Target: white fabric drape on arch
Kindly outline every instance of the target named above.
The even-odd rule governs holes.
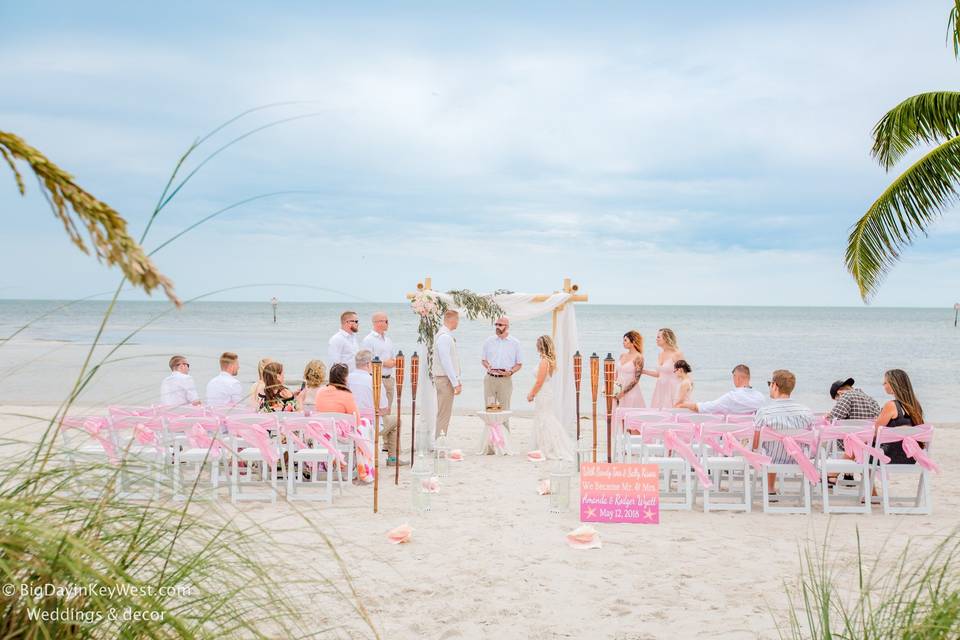
[[[521,293],[495,294],[493,299],[513,322],[531,319],[550,313],[555,309],[562,306],[558,313],[555,345],[557,350],[558,370],[554,377],[557,386],[556,395],[560,400],[558,416],[564,428],[570,431],[575,422],[575,390],[573,382],[573,355],[577,348],[577,328],[574,304],[566,304],[573,294],[563,292],[551,294],[545,301],[535,302],[537,295]],[[420,378],[418,386],[418,405],[421,411],[421,418],[417,423],[417,448],[431,446],[436,424],[436,392],[428,377],[427,357],[423,359],[420,371]],[[450,294],[434,291],[428,292],[444,302],[449,308],[460,310]]]

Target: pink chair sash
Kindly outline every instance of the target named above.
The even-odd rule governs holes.
[[[138,444],[145,446],[159,446],[159,439],[156,431],[144,423],[138,423],[133,426],[133,435]]]
[[[878,447],[871,446],[868,442],[872,440],[874,434],[872,428],[852,433],[832,428],[828,426],[821,431],[821,440],[832,440],[839,439],[843,441],[844,451],[851,454],[856,462],[862,464],[866,456],[869,455],[881,460],[885,464],[890,462],[890,458]]]
[[[222,446],[219,441],[211,437],[207,428],[198,423],[194,423],[191,428],[191,432],[188,436],[188,441],[191,447],[202,449],[209,449],[209,455],[212,457],[219,456]]]
[[[687,443],[683,441],[683,435],[672,430],[666,430],[663,434],[664,443],[669,449],[677,451],[682,458],[693,468],[703,488],[712,488],[712,482],[701,464],[699,459]]]
[[[336,426],[339,436],[342,438],[353,440],[357,449],[362,456],[367,459],[372,459],[373,455],[371,443],[355,428],[345,421],[338,421]],[[362,420],[366,426],[373,424],[364,417]]]
[[[505,439],[502,430],[502,425],[498,423],[493,423],[489,425],[490,435],[490,440],[494,447],[500,449],[504,448],[505,444]]]
[[[877,444],[882,444],[896,442],[901,442],[904,453],[909,457],[912,458],[925,469],[938,473],[940,470],[938,465],[931,459],[920,445],[921,442],[928,442],[932,439],[933,429],[925,425],[918,425],[918,428],[924,429],[915,435],[905,435],[893,433],[889,433],[886,428],[881,428],[878,433],[877,440]]]
[[[711,431],[705,427],[701,440],[717,452],[725,456],[737,456],[742,457],[753,467],[759,471],[764,464],[769,464],[771,458],[759,452],[752,450],[741,443],[741,439],[752,439],[754,432],[752,425],[733,431]],[[716,437],[722,438],[719,442]]]
[[[780,442],[786,451],[794,460],[800,468],[806,478],[812,483],[819,483],[821,479],[820,472],[804,451],[800,444],[805,444],[811,447],[817,446],[818,435],[814,430],[801,435],[785,435],[768,427],[762,427],[761,432],[761,441],[772,440]]]
[[[262,424],[249,424],[234,422],[228,420],[228,427],[236,436],[245,440],[258,449],[269,464],[274,465],[278,458],[277,453],[272,442],[267,428]]]
[[[325,448],[338,463],[344,466],[345,462],[342,452],[338,450],[332,441],[332,437],[330,427],[336,428],[331,424],[329,428],[319,421],[311,421],[305,424],[295,425],[282,425],[282,432],[296,444],[299,448],[308,448],[308,444],[295,433],[299,429],[307,437]]]
[[[62,422],[63,428],[78,429],[82,429],[91,437],[98,442],[103,449],[111,463],[115,464],[119,461],[113,441],[109,436],[110,431],[108,418],[104,417],[90,416],[88,417],[65,417]]]

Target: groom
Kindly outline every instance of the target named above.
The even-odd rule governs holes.
[[[437,412],[435,437],[445,436],[447,432],[452,413],[454,395],[460,394],[462,387],[460,377],[460,366],[456,346],[456,342],[452,334],[458,327],[459,315],[456,310],[449,310],[444,313],[443,326],[438,332],[435,342],[435,350],[432,367],[432,373],[437,393]]]

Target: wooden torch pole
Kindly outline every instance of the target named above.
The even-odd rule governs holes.
[[[399,476],[401,445],[401,406],[402,392],[404,381],[404,375],[405,359],[401,350],[395,357],[395,366],[394,371],[397,408],[397,421],[396,425],[394,458],[396,466],[395,469],[395,485],[399,484]]]
[[[604,376],[606,404],[607,438],[607,462],[612,463],[612,422],[615,363],[611,353],[610,352],[604,360]]]
[[[582,357],[579,351],[576,351],[573,357],[576,409],[576,434],[578,445],[579,447],[580,431],[581,433],[580,422],[580,400],[582,369]]]
[[[411,422],[411,469],[414,465],[415,445],[415,428],[416,406],[417,391],[419,379],[420,360],[416,351],[411,357],[410,365],[410,378],[412,399]]]
[[[373,449],[374,457],[374,490],[373,509],[374,513],[378,513],[379,471],[380,445],[380,427],[379,423],[380,419],[380,402],[382,378],[382,363],[378,356],[373,358],[372,365],[372,386],[374,410],[374,445]]]
[[[592,418],[593,434],[592,457],[592,462],[597,463],[597,442],[598,438],[597,415],[597,407],[599,380],[599,356],[594,352],[590,358],[591,389],[592,393]]]

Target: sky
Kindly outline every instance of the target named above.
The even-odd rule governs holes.
[[[597,303],[852,306],[863,304],[842,262],[848,230],[897,174],[884,172],[869,156],[872,127],[891,106],[920,91],[953,89],[959,68],[944,40],[950,2],[929,0],[820,2],[222,3],[0,2],[0,130],[15,132],[75,176],[81,185],[122,213],[139,239],[177,160],[191,143],[240,113],[261,106],[204,141],[187,159],[181,177],[200,167],[158,216],[143,244],[149,250],[215,211],[255,197],[196,228],[152,256],[184,299],[231,287],[219,299],[400,301],[427,274],[438,289],[553,291],[569,276]],[[0,166],[0,298],[77,298],[114,289],[120,276],[72,247],[32,180],[21,198],[8,171]],[[949,213],[907,252],[876,295],[873,305],[949,307],[960,298],[960,217]],[[247,133],[286,118],[222,149]]]

